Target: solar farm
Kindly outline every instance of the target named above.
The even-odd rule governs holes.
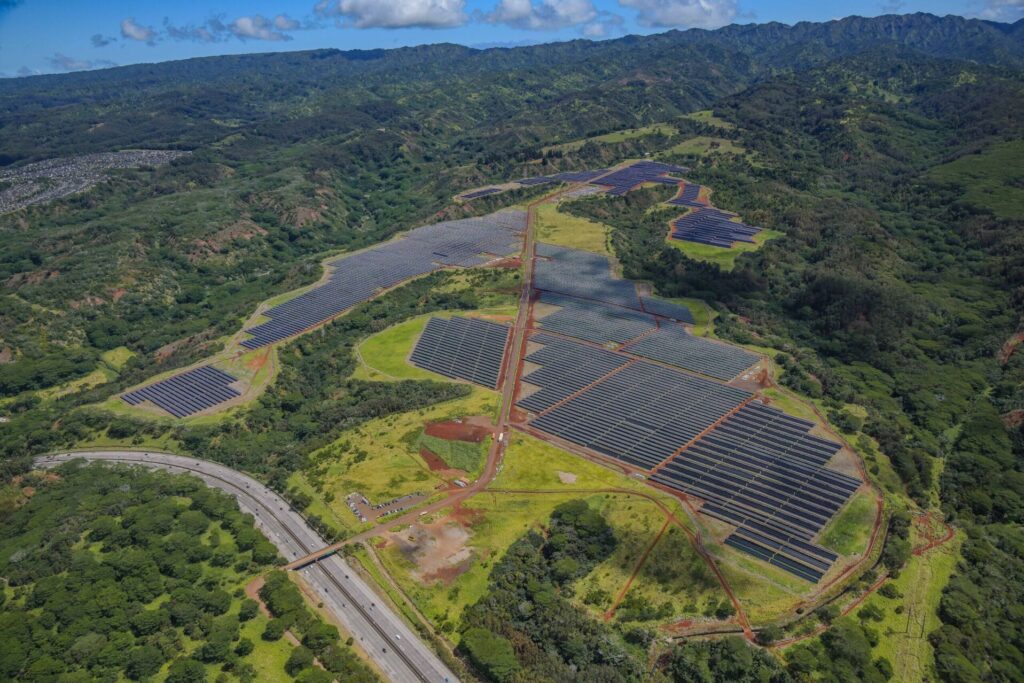
[[[230,386],[238,378],[210,366],[202,366],[122,395],[122,399],[130,405],[135,406],[147,401],[157,406],[175,417],[182,418],[231,400],[240,396],[240,392]]]
[[[815,584],[837,560],[836,553],[813,542],[822,529],[859,487],[861,482],[826,466],[840,449],[840,444],[810,434],[813,424],[764,405],[748,390],[727,384],[759,362],[760,356],[735,346],[695,336],[681,323],[694,321],[688,309],[671,302],[639,296],[634,283],[613,277],[610,261],[602,255],[542,243],[535,246],[533,331],[525,354],[516,406],[526,413],[521,422],[530,430],[642,472],[656,485],[702,501],[703,513],[734,526],[724,543]]]
[[[410,357],[411,362],[416,366],[451,378],[465,380],[493,389],[498,387],[501,369],[509,334],[509,326],[472,318],[454,317],[450,319],[431,317],[416,344]]]
[[[501,211],[487,216],[439,223],[415,229],[398,239],[381,246],[338,259],[329,263],[330,272],[326,282],[301,295],[265,312],[269,321],[244,330],[253,336],[240,343],[246,348],[255,349],[283,340],[325,321],[403,281],[449,266],[469,267],[485,263],[497,257],[504,257],[519,251],[526,219],[525,211]]]
[[[672,237],[676,239],[729,248],[736,242],[755,243],[753,238],[761,229],[741,222],[733,221],[734,215],[714,208],[702,207],[693,210],[672,222]]]

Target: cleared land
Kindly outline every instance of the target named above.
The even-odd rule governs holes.
[[[565,214],[559,211],[557,203],[538,205],[536,217],[536,233],[538,241],[576,249],[610,255],[607,243],[609,228],[601,223]]]
[[[731,248],[725,248],[674,239],[666,237],[668,243],[693,259],[718,264],[723,270],[730,271],[735,267],[735,260],[742,254],[757,251],[765,242],[783,235],[779,230],[763,229],[753,236],[754,244],[738,242]]]
[[[725,138],[706,136],[695,136],[674,145],[657,156],[679,155],[700,157],[711,154],[733,154],[743,156],[748,150]]]

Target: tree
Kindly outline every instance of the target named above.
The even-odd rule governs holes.
[[[159,671],[166,659],[159,649],[151,645],[144,646],[132,649],[128,654],[125,670],[129,678],[137,680],[149,677]]]
[[[464,648],[473,664],[490,678],[500,682],[510,680],[520,667],[510,642],[504,638],[481,628],[470,628],[463,635],[460,647]]]
[[[175,660],[169,667],[166,683],[205,683],[206,679],[206,669],[202,662],[190,658]]]
[[[294,677],[302,670],[312,665],[315,657],[310,649],[303,646],[293,649],[285,665],[285,669],[288,674]]]

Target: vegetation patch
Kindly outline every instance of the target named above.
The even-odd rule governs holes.
[[[872,492],[858,491],[829,523],[822,532],[820,539],[822,544],[842,555],[863,554],[868,544],[876,515],[876,502]]]
[[[1024,141],[1017,140],[991,145],[974,154],[967,154],[953,161],[934,168],[930,174],[936,181],[958,185],[964,190],[963,199],[968,202],[991,210],[999,217],[1013,219],[1024,219]]]
[[[557,203],[546,203],[538,206],[536,210],[536,223],[535,228],[538,241],[596,253],[609,254],[608,241],[609,227],[600,223],[561,212]]]

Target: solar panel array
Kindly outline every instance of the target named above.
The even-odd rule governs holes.
[[[709,207],[696,209],[672,222],[672,238],[722,247],[731,247],[736,241],[754,243],[753,236],[762,229],[739,222],[732,221],[733,214]]]
[[[531,186],[556,182],[574,183],[581,182],[588,182],[599,176],[608,172],[608,169],[599,169],[595,170],[573,171],[562,172],[546,176],[538,176],[522,179],[515,182],[522,186]]]
[[[490,195],[504,191],[500,188],[494,187],[490,187],[474,191],[460,195],[458,199],[468,200]]]
[[[539,391],[520,401],[519,405],[538,414],[530,423],[533,427],[637,467],[651,468],[668,458],[727,413],[749,399],[750,394],[738,389],[642,361],[627,362],[623,355],[562,340],[552,342],[541,339],[546,345],[543,352],[535,352],[526,359],[542,367],[524,376],[523,381],[542,387]]]
[[[493,389],[497,388],[509,332],[508,326],[473,318],[454,317],[450,319],[432,317],[428,322],[415,346],[410,358],[414,365],[452,378],[467,380]]]
[[[731,380],[759,360],[759,356],[734,346],[718,343],[692,335],[680,326],[666,325],[626,346],[623,350],[632,354],[658,361],[725,381]]]
[[[652,161],[640,161],[592,181],[595,184],[609,187],[607,194],[615,196],[623,195],[642,183],[651,182],[656,182],[668,184],[677,184],[681,180],[665,176],[670,173],[682,174],[689,170],[684,167]]]
[[[702,512],[739,526],[725,542],[812,582],[817,582],[836,559],[835,553],[811,541],[860,485],[858,480],[827,468],[825,464],[841,448],[840,444],[809,434],[814,424],[753,401],[745,406],[652,475],[653,481],[704,499]]]
[[[667,201],[668,204],[680,206],[685,206],[693,208],[702,208],[708,205],[699,201],[699,197],[702,187],[701,185],[687,182],[680,182],[680,191],[677,196]]]
[[[614,278],[607,258],[599,254],[546,244],[537,243],[537,254],[547,259],[536,261],[534,272],[534,288],[582,298],[611,303],[630,308],[639,308],[640,304],[635,285],[630,281]]]
[[[174,416],[180,418],[193,414],[240,396],[240,392],[228,386],[238,380],[232,375],[210,366],[203,366],[157,382],[151,385],[123,394],[122,399],[130,405],[137,405],[147,400]]]
[[[543,292],[539,302],[561,307],[559,310],[540,319],[540,325],[546,330],[601,344],[615,343],[622,344],[656,328],[656,321],[652,316],[630,309]]]
[[[522,381],[537,386],[539,390],[517,401],[517,405],[537,414],[547,409],[627,363],[628,359],[623,355],[546,334],[535,334],[530,341],[544,345],[531,353],[524,359],[529,363],[541,366],[522,376]]]
[[[650,297],[641,297],[641,301],[644,311],[670,319],[686,323],[693,324],[695,321],[691,311],[685,306],[667,301]]]
[[[295,335],[373,297],[382,290],[445,266],[469,267],[486,262],[490,257],[484,254],[504,256],[517,252],[521,247],[521,235],[526,223],[526,213],[521,211],[501,211],[487,216],[439,223],[418,228],[409,232],[402,238],[362,252],[332,261],[327,282],[265,312],[271,320],[246,330],[253,337],[242,342],[246,348],[255,349]]]

